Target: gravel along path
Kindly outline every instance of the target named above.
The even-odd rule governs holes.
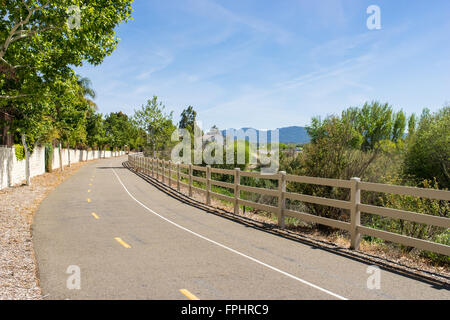
[[[85,162],[73,164],[70,168],[66,166],[63,172],[57,170],[52,173],[48,173],[32,178],[32,183],[30,187],[24,185],[0,190],[0,300],[8,300],[41,299],[42,297],[37,276],[37,269],[34,254],[31,229],[34,213],[40,203],[47,195],[51,191],[66,179],[75,173]]]

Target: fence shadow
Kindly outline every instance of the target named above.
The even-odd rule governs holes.
[[[321,240],[286,229],[282,229],[275,225],[257,221],[241,215],[236,215],[232,212],[207,205],[182,193],[147,174],[135,171],[127,161],[122,163],[124,169],[126,168],[159,190],[173,198],[183,203],[201,210],[243,225],[255,229],[286,239],[307,245],[315,249],[323,250],[368,265],[375,265],[386,271],[392,272],[399,275],[425,283],[436,289],[443,290],[450,290],[450,277],[440,274],[404,265],[392,260],[362,252],[348,249],[326,241]]]

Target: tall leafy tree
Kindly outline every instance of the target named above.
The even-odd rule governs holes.
[[[175,127],[172,121],[173,112],[167,113],[165,111],[165,107],[162,102],[158,102],[157,97],[155,96],[150,100],[148,100],[146,105],[142,105],[140,109],[136,110],[135,109],[134,120],[139,127],[147,133],[147,145],[155,152],[158,150],[162,150],[166,147],[171,144],[171,136],[175,128]]]
[[[121,112],[111,113],[105,118],[104,126],[105,124],[105,132],[107,140],[109,146],[115,148],[121,148],[129,144],[130,139],[133,134],[133,124],[127,115]]]
[[[87,137],[86,141],[87,145],[92,148],[97,147],[102,150],[107,143],[107,139],[105,135],[105,128],[104,124],[103,115],[95,112],[95,110],[91,109],[87,111],[86,124]]]
[[[440,187],[445,188],[450,188],[450,106],[446,106],[433,115],[427,108],[423,111],[416,131],[409,143],[405,158],[404,165],[405,173],[414,177],[419,181],[424,179],[431,180],[436,179]]]
[[[96,103],[92,100],[96,98],[96,93],[92,86],[92,83],[90,79],[86,77],[79,77],[77,81],[77,82],[79,89],[79,95],[83,97],[86,100],[93,110],[98,111],[98,107]]]
[[[13,132],[20,132],[22,141],[26,150],[26,141],[36,141],[37,128],[41,128],[43,123],[54,115],[51,109],[59,104],[53,102],[55,83],[73,80],[74,75],[73,66],[80,66],[85,62],[98,66],[116,47],[119,40],[115,36],[114,30],[119,23],[128,21],[131,16],[133,0],[95,0],[89,1],[67,0],[0,0],[0,110],[4,110],[14,116]],[[54,125],[60,138],[77,142],[83,140],[83,126],[65,121]],[[58,112],[57,117],[61,117],[64,112]],[[44,113],[48,106],[50,112]],[[56,91],[62,91],[58,87]]]
[[[2,0],[0,8],[0,62],[1,69],[0,80],[0,100],[5,100],[32,97],[36,100],[48,84],[57,77],[66,77],[74,74],[70,66],[81,66],[85,61],[95,65],[100,64],[117,46],[118,40],[115,36],[114,30],[119,23],[129,20],[132,11],[131,4],[134,0],[92,0],[88,1],[66,0]]]
[[[181,118],[179,124],[179,128],[184,129],[188,129],[189,131],[193,131],[197,115],[197,113],[193,108],[192,106],[188,106],[188,108],[184,109],[181,114]]]

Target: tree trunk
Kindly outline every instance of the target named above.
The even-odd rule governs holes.
[[[68,157],[68,167],[71,167],[71,160],[70,151],[70,147],[69,143],[67,143]]]
[[[22,134],[22,143],[24,148],[25,156],[25,162],[26,160],[25,166],[26,184],[28,186],[32,185],[31,184],[30,173],[30,156],[27,144],[26,143],[25,134]]]
[[[64,171],[63,163],[62,152],[62,145],[60,141],[59,144],[59,157],[60,167],[60,171]]]

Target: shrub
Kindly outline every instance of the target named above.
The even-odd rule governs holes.
[[[415,177],[417,181],[436,178],[441,188],[450,188],[450,106],[447,106],[434,114],[430,114],[429,110],[425,109],[422,115],[416,132],[411,137],[409,146],[406,155],[404,163],[404,172]]]
[[[449,230],[445,228],[408,221],[400,219],[395,219],[374,215],[370,215],[363,223],[371,227],[420,239],[441,243],[448,245],[450,244],[450,235]],[[381,205],[385,207],[404,210],[424,214],[448,218],[450,218],[450,207],[448,201],[422,198],[405,195],[389,194],[385,194],[379,198]],[[421,250],[420,255],[430,257],[435,261],[443,261],[450,262],[449,257]],[[435,181],[425,180],[417,187],[438,189],[438,183]],[[412,247],[408,247],[400,246],[403,250],[408,252],[412,250]],[[395,177],[391,182],[396,184],[400,181]]]
[[[25,159],[25,153],[23,145],[19,144],[15,144],[14,146],[16,159],[19,161],[21,161]]]

